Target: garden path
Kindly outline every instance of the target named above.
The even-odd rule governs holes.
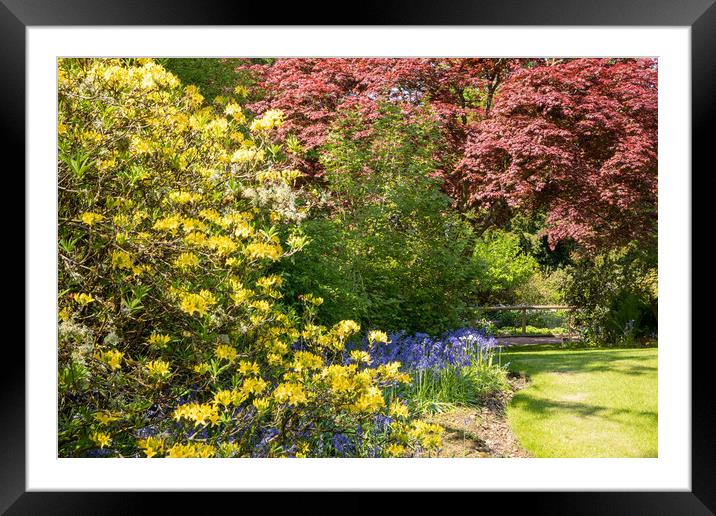
[[[527,336],[516,336],[514,337],[496,337],[497,342],[501,345],[506,346],[519,346],[526,345],[549,344],[560,344],[565,340],[563,337],[547,336],[535,336],[531,337]]]

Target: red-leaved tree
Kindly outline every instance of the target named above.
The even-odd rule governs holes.
[[[473,125],[466,144],[464,158],[457,168],[457,176],[467,189],[469,204],[485,207],[504,205],[521,210],[546,212],[547,234],[551,245],[571,238],[588,250],[613,248],[634,240],[650,245],[655,244],[657,207],[657,62],[651,59],[610,60],[606,59],[578,59],[550,66],[541,66],[516,72],[499,90],[491,116]]]
[[[280,109],[287,118],[280,132],[295,134],[307,151],[317,150],[324,142],[333,121],[345,110],[358,109],[369,123],[377,114],[379,103],[386,101],[399,103],[408,115],[416,107],[429,102],[444,131],[444,145],[440,162],[450,167],[461,157],[469,124],[486,116],[490,111],[495,93],[503,80],[525,61],[514,59],[414,58],[290,58],[277,60],[270,64],[258,64],[242,67],[254,73],[258,87],[266,93],[263,99],[248,106],[258,115],[268,109]],[[320,166],[315,155],[302,163],[302,168],[309,173],[320,173]]]

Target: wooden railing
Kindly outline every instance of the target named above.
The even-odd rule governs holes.
[[[526,335],[527,317],[527,311],[530,310],[542,311],[561,310],[566,310],[571,311],[573,307],[565,305],[500,305],[496,306],[477,306],[472,308],[483,311],[506,311],[508,310],[521,311],[522,335]],[[568,317],[568,333],[571,333],[571,317]]]

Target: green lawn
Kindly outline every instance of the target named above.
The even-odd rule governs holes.
[[[502,363],[510,362],[510,370],[525,372],[531,380],[527,388],[517,392],[507,410],[507,416],[520,443],[535,457],[658,457],[657,424],[658,414],[657,391],[657,349],[620,349],[568,350],[552,349],[548,346],[531,347],[502,352]]]

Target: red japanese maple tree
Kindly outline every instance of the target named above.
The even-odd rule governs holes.
[[[488,207],[500,202],[519,209],[547,211],[547,234],[552,245],[561,240],[573,239],[587,249],[610,248],[635,240],[651,245],[655,242],[657,207],[657,64],[651,59],[610,60],[606,59],[578,59],[550,66],[542,66],[517,72],[503,86],[497,96],[491,116],[472,126],[465,148],[465,157],[457,168],[457,174],[469,192],[469,203]]]

